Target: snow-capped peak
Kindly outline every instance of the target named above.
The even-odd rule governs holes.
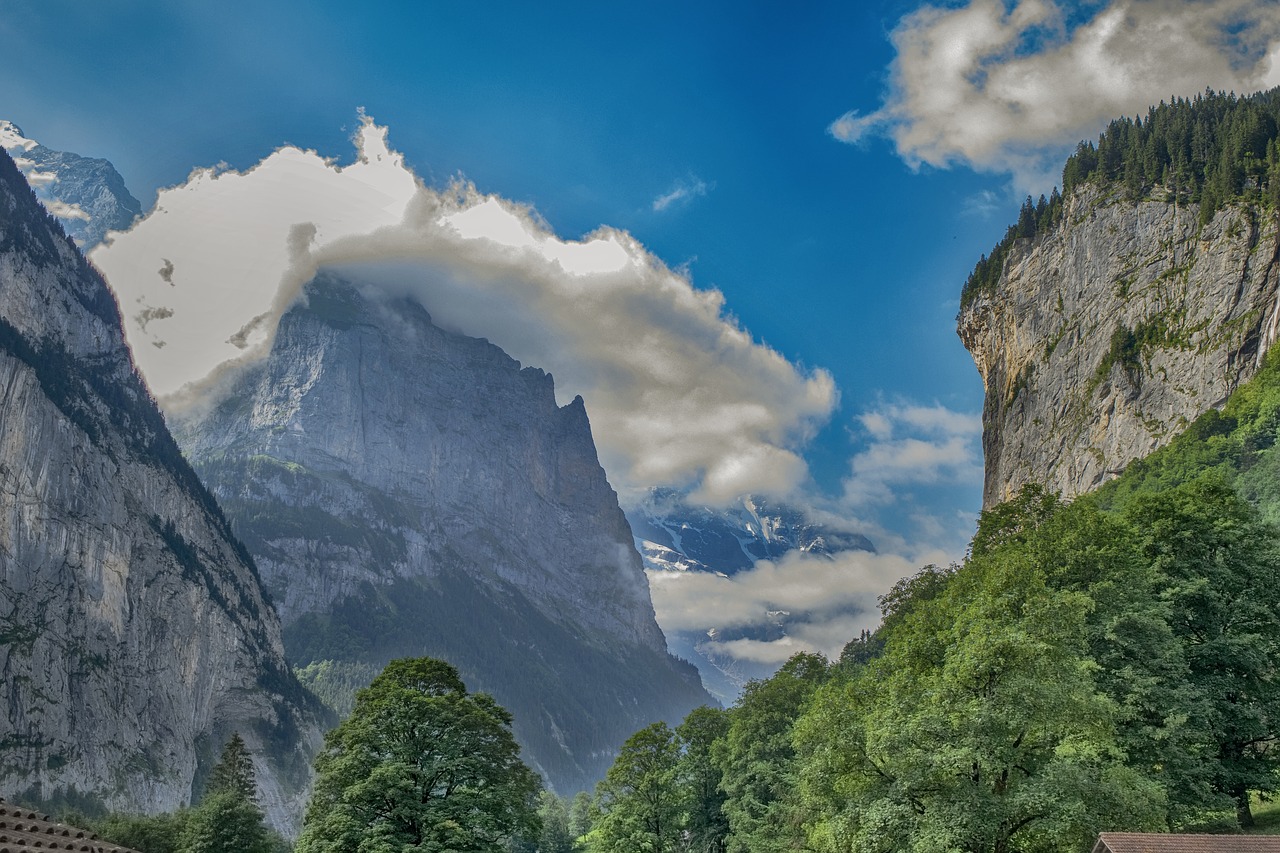
[[[18,125],[6,120],[0,120],[0,144],[7,152],[20,151],[25,152],[37,147],[38,143],[25,137]]]

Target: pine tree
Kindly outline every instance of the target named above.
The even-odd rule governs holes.
[[[205,787],[205,797],[224,792],[234,793],[241,798],[256,804],[257,794],[255,775],[252,760],[244,741],[238,732],[233,734],[224,748],[218,763],[213,769]]]

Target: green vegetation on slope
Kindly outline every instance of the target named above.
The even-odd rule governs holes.
[[[1237,202],[1278,207],[1280,199],[1280,88],[1245,97],[1209,91],[1192,99],[1177,99],[1150,109],[1146,117],[1124,118],[1111,122],[1095,144],[1082,141],[1064,167],[1061,197],[1055,189],[1051,198],[1025,199],[1018,219],[992,251],[979,260],[962,290],[961,310],[980,294],[992,293],[998,285],[1009,250],[1019,239],[1032,238],[1060,223],[1064,210],[1063,199],[1087,183],[1117,192],[1132,200],[1154,198],[1180,204],[1199,204],[1201,223],[1207,222],[1225,205]]]
[[[1280,656],[1280,450],[1280,353],[1272,353],[1255,378],[1175,439],[1099,491],[1068,504],[1034,486],[983,514],[966,561],[950,568],[927,567],[882,596],[883,625],[851,642],[834,665],[810,655],[797,657],[772,678],[750,685],[740,705],[728,711],[707,752],[720,776],[717,820],[678,770],[691,751],[670,731],[651,729],[638,734],[597,794],[596,823],[579,841],[591,853],[621,850],[618,826],[657,827],[644,819],[661,802],[663,835],[649,834],[651,850],[671,849],[700,806],[698,825],[717,828],[700,849],[720,851],[803,849],[847,853],[890,850],[1047,851],[1087,848],[1098,831],[1255,831],[1253,807],[1280,792],[1280,682],[1275,669]]]

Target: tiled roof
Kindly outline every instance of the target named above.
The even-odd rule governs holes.
[[[1101,833],[1092,853],[1280,853],[1280,836],[1248,835],[1166,834],[1144,833]]]
[[[34,811],[9,804],[0,799],[0,853],[29,853],[33,851],[75,851],[79,853],[135,853],[139,852],[100,839],[92,833],[78,828],[51,821],[49,817]]]

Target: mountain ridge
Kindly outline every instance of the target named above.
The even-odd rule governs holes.
[[[24,786],[20,796],[82,807],[156,811],[188,803],[225,737],[239,729],[256,754],[264,807],[273,823],[287,833],[296,827],[324,712],[293,676],[285,662],[278,622],[244,548],[230,536],[226,520],[180,454],[130,357],[114,297],[5,154],[0,161],[0,399],[5,414],[0,431],[0,608],[6,644],[0,646],[9,713],[0,718],[0,784]]]

